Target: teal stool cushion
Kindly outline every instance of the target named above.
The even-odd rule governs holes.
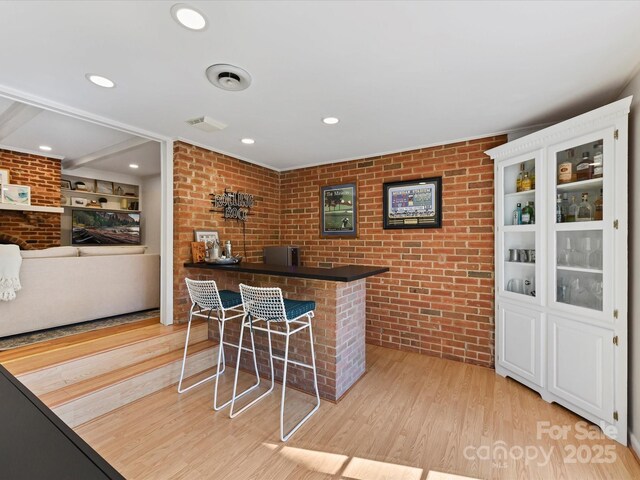
[[[226,309],[242,305],[242,299],[240,293],[228,290],[220,290],[219,293],[223,308]]]
[[[315,301],[304,301],[296,300],[284,299],[284,303],[287,320],[291,320],[314,310],[316,305]]]

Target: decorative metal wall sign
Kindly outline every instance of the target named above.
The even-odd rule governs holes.
[[[254,204],[254,197],[253,195],[241,192],[230,192],[225,189],[224,194],[210,194],[212,206],[216,209],[222,209],[223,218],[238,220],[244,222],[246,221],[249,214],[250,209]]]

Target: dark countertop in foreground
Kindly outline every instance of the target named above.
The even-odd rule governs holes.
[[[228,265],[223,265],[204,263],[185,263],[184,266],[188,268],[196,268],[270,275],[314,279],[319,280],[343,282],[349,282],[390,271],[388,267],[349,265],[332,268],[319,268],[273,265],[269,265],[260,263],[253,263],[241,262],[240,264]]]

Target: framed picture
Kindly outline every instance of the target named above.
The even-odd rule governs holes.
[[[0,184],[8,184],[10,183],[10,179],[9,170],[5,169],[0,169]]]
[[[422,228],[442,228],[442,177],[435,177],[423,179],[397,182],[383,183],[383,229]]]
[[[26,186],[9,184],[2,184],[0,198],[1,203],[19,205],[31,205],[30,191],[30,187]]]
[[[337,185],[331,185],[320,187],[320,238],[357,238],[357,184],[354,182]]]
[[[113,182],[106,181],[100,180],[96,180],[96,188],[95,192],[97,193],[106,194],[110,194],[110,195],[114,193]]]
[[[61,179],[60,181],[60,185],[61,189],[71,190],[72,188],[71,182],[68,180]]]
[[[214,242],[219,242],[218,232],[216,231],[194,230],[194,240],[197,242],[204,242],[205,244],[210,241],[216,243]]]

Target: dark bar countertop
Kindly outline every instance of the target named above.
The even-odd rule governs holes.
[[[349,265],[332,268],[317,268],[294,266],[271,265],[267,264],[241,262],[240,264],[226,265],[207,263],[185,263],[184,266],[188,268],[196,268],[235,272],[239,272],[311,279],[341,282],[349,282],[390,271],[388,267]]]

